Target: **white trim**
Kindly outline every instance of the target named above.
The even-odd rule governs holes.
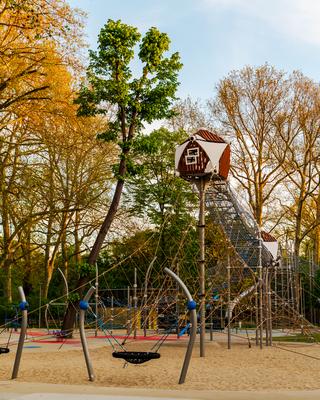
[[[203,149],[209,158],[209,162],[207,164],[205,171],[206,173],[210,173],[216,171],[216,173],[219,173],[219,162],[222,155],[228,144],[224,143],[208,142],[198,135],[192,135],[197,145]],[[185,149],[190,142],[190,139],[180,145],[176,147],[175,158],[175,170],[178,171],[179,162]],[[189,163],[185,162],[188,165],[196,164],[196,162]],[[189,154],[189,150],[193,150],[188,148],[188,156]]]
[[[196,165],[198,161],[198,157],[193,155],[192,156],[186,155],[185,157],[185,161],[186,165]],[[192,161],[188,161],[188,159],[193,159]]]
[[[189,156],[193,156],[198,157],[199,155],[199,147],[193,147],[195,148],[191,148],[187,149],[187,155]],[[195,152],[195,154],[190,154],[191,152]]]
[[[219,162],[222,155],[228,144],[224,143],[205,142],[201,142],[201,144],[200,145],[207,154],[209,158],[210,162],[208,162],[205,172],[211,172],[216,171],[216,173],[219,173]]]
[[[263,243],[264,245],[269,251],[275,260],[277,258],[278,252],[278,243],[277,241],[267,242],[264,241]]]
[[[176,147],[175,158],[175,170],[179,170],[178,169],[179,162],[183,152],[188,144],[189,144],[189,140],[184,143],[183,144]]]

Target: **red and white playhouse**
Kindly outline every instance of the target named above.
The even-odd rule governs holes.
[[[230,166],[230,145],[224,141],[221,137],[216,134],[200,128],[196,133],[192,135],[184,142],[176,148],[175,159],[175,169],[178,176],[188,180],[209,176],[213,179],[225,180],[227,179]]]

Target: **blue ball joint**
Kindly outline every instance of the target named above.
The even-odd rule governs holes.
[[[187,302],[187,307],[189,311],[194,310],[195,310],[197,305],[195,301],[193,300]]]
[[[24,301],[23,301],[19,303],[19,308],[22,312],[23,311],[27,310],[29,306],[28,302]]]
[[[84,311],[88,310],[89,306],[89,303],[87,301],[83,300],[82,299],[79,303],[79,306],[81,310],[86,310]]]

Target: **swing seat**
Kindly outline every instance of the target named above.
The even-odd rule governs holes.
[[[8,348],[6,348],[0,347],[0,354],[4,354],[9,353],[10,349]]]
[[[112,355],[115,358],[119,358],[123,359],[127,362],[134,364],[141,364],[146,362],[152,359],[158,359],[160,358],[160,354],[155,352],[140,352],[130,351],[132,352],[126,351],[120,351],[118,352],[113,352]]]

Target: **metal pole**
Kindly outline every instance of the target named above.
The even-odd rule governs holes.
[[[305,319],[305,307],[304,300],[305,294],[304,296],[304,291],[302,283],[302,278],[300,274],[300,293],[301,309],[301,314]]]
[[[19,307],[22,312],[22,317],[20,333],[18,345],[12,374],[12,379],[14,379],[18,377],[19,368],[23,349],[24,342],[26,334],[27,326],[28,313],[27,309],[28,305],[22,286],[19,286],[18,289],[21,301],[19,305]]]
[[[264,278],[264,294],[265,304],[266,324],[266,346],[269,346],[269,321],[270,323],[269,314],[269,300],[268,293],[269,283],[269,279],[268,268],[265,269]]]
[[[148,316],[147,308],[146,303],[145,301],[143,309],[143,334],[145,338],[147,335]]]
[[[68,283],[65,275],[62,270],[59,267],[57,268],[60,273],[62,276],[65,284],[66,292],[66,297],[68,301],[69,292]]]
[[[95,337],[97,337],[98,333],[98,291],[99,283],[98,279],[99,277],[98,266],[96,262],[95,264],[96,275],[95,278]]]
[[[177,318],[176,333],[178,339],[179,337],[179,318],[180,314],[179,303],[179,289],[180,287],[178,282],[176,282],[176,320]],[[179,263],[177,263],[177,275],[179,278]]]
[[[275,290],[274,303],[274,307],[276,319],[274,320],[277,320],[278,312],[278,267],[279,266],[275,265]],[[269,291],[271,292],[271,286]],[[272,310],[272,305],[271,307],[271,312]],[[272,335],[271,336],[272,338]]]
[[[256,327],[255,334],[256,344],[258,347],[259,341],[259,308],[258,287],[258,283],[256,283],[255,296],[255,319]]]
[[[258,266],[259,276],[259,301],[260,327],[260,349],[262,349],[263,345],[262,340],[263,342],[263,289],[262,268],[262,241],[261,232],[259,228],[259,248],[258,246],[259,254]]]
[[[315,268],[315,260],[313,256],[312,259],[312,292],[311,290],[312,296],[312,323],[315,324],[316,322],[316,310],[314,306],[314,286]]]
[[[42,304],[41,289],[41,284],[40,282],[39,293],[39,322],[38,320],[39,330],[41,327],[41,310]]]
[[[281,293],[280,310],[281,313],[278,318],[278,320],[280,323],[280,328],[283,329],[283,319],[284,321],[283,314],[285,300],[284,295],[284,290],[283,286],[284,282],[283,275],[284,277],[284,271],[283,269],[284,265],[284,261],[283,256],[282,256],[279,263],[279,267],[281,284]],[[281,319],[279,318],[280,316],[281,315]]]
[[[309,301],[310,317],[310,321],[313,325],[313,318],[312,301],[313,303],[312,294],[312,274],[311,267],[312,269],[312,265],[309,261]]]
[[[199,244],[200,250],[199,267],[200,289],[200,296],[201,300],[200,309],[200,357],[205,357],[205,316],[206,312],[205,305],[205,179],[201,177],[198,184],[199,196],[199,222],[198,226],[199,232]]]
[[[112,294],[111,299],[111,333],[113,332],[113,328],[114,314],[113,315],[114,311],[114,298]]]
[[[264,277],[264,299],[266,320],[265,329],[265,343],[267,347],[269,344],[269,314],[268,295],[268,272],[267,268],[266,268],[263,275]]]
[[[290,264],[289,266],[290,261],[289,259],[289,255],[287,256],[286,269],[286,278],[287,282],[286,289],[287,299],[287,303],[289,307],[288,313],[289,315],[289,321],[287,322],[285,327],[289,326],[290,320],[290,313],[292,312],[291,307],[292,306],[293,308],[293,304],[291,302],[291,293],[290,284],[291,282],[289,272]],[[285,315],[285,311],[284,309],[284,313]]]
[[[134,268],[134,294],[133,298],[134,304],[134,315],[133,319],[134,327],[134,339],[136,339],[137,333],[137,270],[138,269]]]
[[[129,336],[130,332],[130,321],[131,323],[130,319],[131,315],[130,314],[130,288],[128,285],[127,290],[127,333]]]
[[[269,273],[268,286],[268,300],[269,318],[269,345],[272,346],[272,309],[272,300],[271,293],[272,295],[271,288],[271,282],[270,275]]]
[[[227,277],[228,283],[228,325],[227,329],[228,333],[228,349],[231,349],[231,325],[230,327],[231,321],[231,287],[230,289],[231,284],[231,280],[230,267],[231,269],[230,262],[230,256],[228,253]]]
[[[284,295],[284,269],[285,263],[281,260],[283,260],[283,257],[280,261],[281,280],[281,327],[283,330],[284,314],[284,304],[285,300]]]
[[[289,268],[290,281],[291,295],[291,299],[290,301],[292,305],[292,310],[296,310],[296,306],[295,297],[293,281],[294,277],[292,269],[292,265],[290,265]],[[292,311],[292,322],[294,318],[294,311]]]
[[[197,327],[197,321],[196,304],[193,299],[188,289],[181,279],[173,272],[169,268],[164,268],[164,271],[174,279],[179,284],[181,289],[184,293],[188,300],[188,307],[189,311],[191,328],[190,333],[189,341],[186,353],[179,380],[179,384],[184,384],[190,362],[195,341],[196,337]]]
[[[210,341],[213,341],[213,325],[212,327],[213,323],[213,303],[211,299],[210,314]]]
[[[85,313],[89,306],[88,302],[92,294],[95,292],[96,288],[92,286],[89,289],[82,301],[80,301],[80,305],[79,326],[80,336],[86,364],[88,373],[88,377],[90,381],[94,381],[95,377],[93,369],[90,358],[87,341],[85,333],[85,329],[84,325],[85,319]]]
[[[148,281],[151,270],[155,261],[156,261],[157,257],[155,256],[149,265],[146,273],[144,285],[143,305],[143,323],[144,337],[148,336],[147,335],[147,327],[149,318],[148,317],[147,303],[148,291]]]

